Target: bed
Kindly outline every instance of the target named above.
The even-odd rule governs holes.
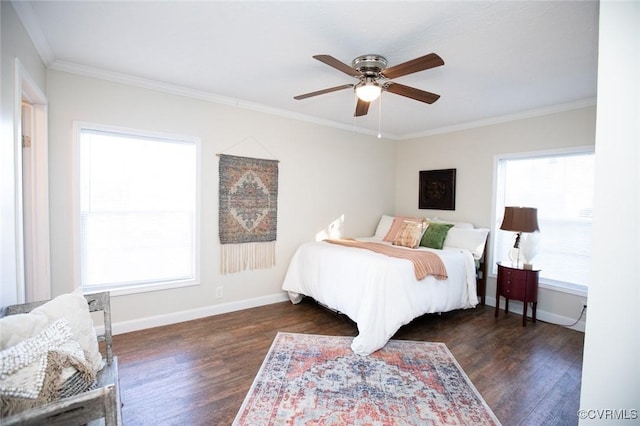
[[[293,303],[299,303],[305,295],[331,309],[346,315],[357,324],[359,334],[354,339],[350,348],[359,355],[367,355],[383,347],[401,326],[424,314],[471,308],[484,303],[486,267],[484,262],[488,229],[475,228],[470,224],[437,222],[413,218],[382,216],[374,236],[354,239],[347,242],[325,240],[305,243],[298,247],[291,260],[282,285]],[[379,248],[385,253],[389,250],[410,252],[412,256],[419,252],[428,252],[440,259],[446,271],[446,278],[429,275],[421,279],[417,275],[417,269],[410,260],[381,253],[368,248],[359,247],[359,242]],[[424,230],[413,232],[410,245],[398,244],[398,235],[404,231],[407,222],[421,223],[428,230],[442,227],[440,223],[445,224],[446,231],[439,248],[418,245],[414,249],[416,235],[420,235],[418,240],[421,244],[428,233]],[[356,247],[351,247],[353,240]]]

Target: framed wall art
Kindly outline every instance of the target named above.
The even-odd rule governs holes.
[[[456,174],[456,169],[443,169],[439,170],[427,170],[419,172],[419,209],[455,210],[455,196]]]

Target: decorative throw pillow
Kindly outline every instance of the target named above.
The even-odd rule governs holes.
[[[75,339],[87,354],[89,360],[95,372],[103,368],[104,364],[99,348],[93,322],[86,299],[79,289],[71,293],[61,295],[34,309],[29,313],[6,316],[0,319],[0,350],[13,346],[26,339],[34,336],[39,333],[52,323],[61,318],[65,318],[71,326]]]
[[[68,382],[64,378],[64,370],[72,370],[74,389],[76,393],[82,392],[92,387],[95,381],[95,373],[86,358],[84,352],[74,337],[70,324],[64,319],[59,319],[48,326],[40,333],[13,346],[0,352],[0,415],[3,417],[56,400],[63,395],[69,396],[69,390],[65,388]]]
[[[409,221],[416,222],[420,224],[425,220],[422,218],[408,217],[398,216],[393,219],[393,222],[388,232],[382,241],[393,242],[394,241],[404,221]]]
[[[420,246],[436,249],[442,249],[448,232],[450,228],[454,226],[453,224],[437,223],[430,222],[420,241]]]
[[[411,248],[417,248],[419,244],[427,226],[427,222],[416,222],[405,220],[402,224],[392,244]]]

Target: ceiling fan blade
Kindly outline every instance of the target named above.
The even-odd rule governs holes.
[[[386,78],[391,79],[432,68],[444,65],[444,61],[435,53],[431,53],[429,54],[383,70],[382,73]]]
[[[431,104],[438,100],[440,95],[435,94],[411,87],[396,83],[390,83],[386,88],[387,91],[395,94],[413,99],[419,101]]]
[[[351,76],[357,77],[362,75],[362,73],[348,65],[329,55],[314,55],[313,58],[318,60],[338,70]]]
[[[347,84],[339,86],[338,86],[321,90],[312,92],[305,94],[294,96],[294,99],[298,100],[305,99],[311,97],[328,93],[354,87],[354,85],[352,84]]]
[[[356,117],[367,115],[370,103],[362,100],[358,98],[354,115]]]

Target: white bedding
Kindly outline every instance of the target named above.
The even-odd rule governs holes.
[[[319,302],[350,317],[357,324],[359,333],[350,346],[354,352],[361,355],[367,355],[383,347],[401,326],[424,314],[442,312],[458,309],[474,307],[478,304],[474,258],[469,250],[449,248],[438,250],[422,247],[418,249],[436,252],[443,261],[448,273],[448,280],[438,280],[430,276],[420,281],[416,280],[412,263],[408,260],[390,257],[364,249],[342,246],[324,242],[310,242],[300,246],[292,258],[283,283],[282,289],[288,292],[292,303],[298,303],[304,295],[312,297]],[[359,238],[364,241],[373,241],[381,243],[381,238]]]

